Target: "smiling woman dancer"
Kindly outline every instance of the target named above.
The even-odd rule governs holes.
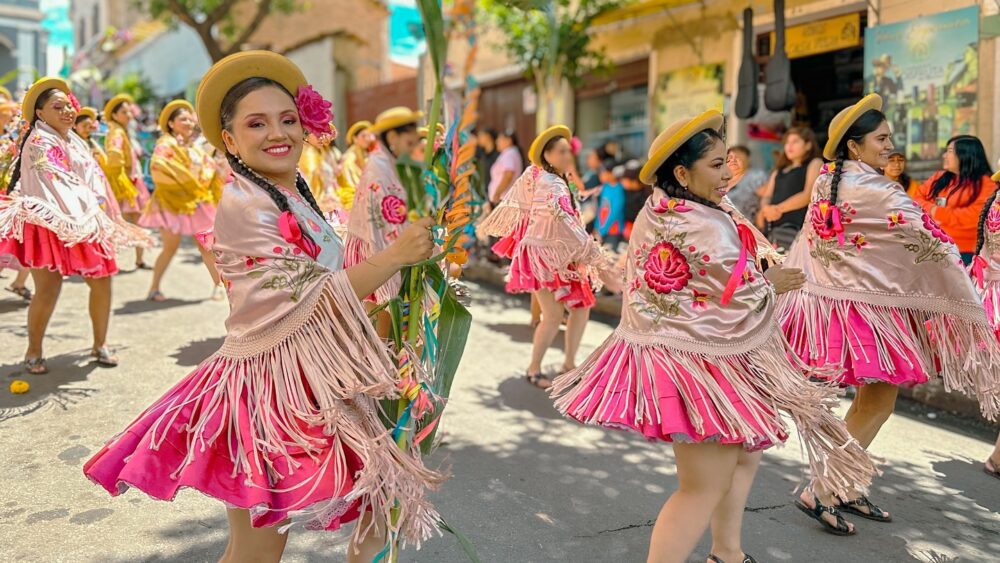
[[[206,138],[227,153],[234,175],[219,204],[212,247],[228,291],[231,308],[224,345],[150,407],[85,465],[84,473],[114,496],[133,486],[157,499],[172,500],[181,488],[191,487],[226,504],[231,534],[222,562],[279,561],[286,541],[285,525],[302,523],[307,529],[334,530],[357,519],[347,560],[370,562],[386,542],[386,531],[404,543],[418,544],[435,533],[438,517],[424,494],[443,477],[423,466],[418,453],[399,450],[381,422],[379,400],[398,396],[390,353],[375,332],[360,302],[404,266],[431,256],[431,219],[422,219],[400,231],[397,240],[358,265],[343,269],[343,244],[324,218],[305,182],[296,169],[306,132],[319,134],[334,117],[321,104],[298,67],[284,57],[267,51],[246,51],[226,58],[212,66],[200,84],[196,106]]]
[[[116,197],[123,216],[131,223],[137,223],[149,199],[150,194],[143,178],[142,169],[138,150],[134,148],[127,128],[133,117],[134,99],[126,94],[118,94],[110,99],[105,105],[103,113],[108,129],[105,139],[105,150],[107,157],[107,177]],[[143,250],[140,246],[136,251],[136,269],[151,269],[143,260]]]
[[[24,362],[25,370],[34,375],[48,372],[43,353],[43,342],[46,330],[60,293],[64,277],[82,275],[90,290],[89,311],[93,329],[92,357],[101,365],[116,366],[119,360],[106,345],[111,312],[111,276],[118,271],[115,255],[115,246],[148,244],[148,237],[123,221],[104,175],[86,143],[72,131],[77,116],[76,103],[66,82],[58,78],[43,78],[31,86],[22,103],[22,114],[28,122],[28,129],[23,136],[9,187],[13,192],[10,198],[0,201],[0,255],[12,255],[24,268],[30,268],[36,291],[28,310],[28,345]]]
[[[984,416],[993,420],[1000,410],[1000,346],[994,338],[980,300],[961,264],[958,248],[940,226],[907,195],[903,187],[880,173],[895,149],[879,95],[873,93],[839,113],[831,123],[823,157],[834,162],[834,170],[818,177],[802,232],[792,246],[785,265],[803,269],[807,282],[802,288],[779,296],[779,309],[784,331],[796,354],[809,365],[834,372],[837,383],[858,387],[845,419],[849,432],[867,449],[893,412],[899,387],[926,383],[931,375],[939,372],[947,389],[962,391],[979,399]],[[878,522],[891,522],[892,516],[858,491],[849,491],[846,497],[823,489],[803,491],[796,505],[833,535],[853,535],[854,530],[841,511]]]

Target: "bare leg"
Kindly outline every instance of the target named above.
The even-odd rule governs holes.
[[[216,266],[215,256],[208,250],[201,245],[201,243],[196,241],[197,246],[202,257],[202,259],[210,275],[214,285],[218,285],[222,282]]]
[[[1000,467],[1000,435],[998,435],[994,451],[990,455],[988,459],[994,470]]]
[[[160,292],[160,285],[165,272],[177,251],[181,241],[181,236],[177,234],[170,232],[165,229],[161,229],[162,248],[155,263],[150,288],[148,294],[152,295],[156,292]]]
[[[28,308],[28,346],[25,357],[29,359],[39,358],[43,356],[43,342],[45,333],[53,312],[61,290],[62,280],[62,274],[44,269],[31,269],[30,271],[35,287],[35,295]]]
[[[375,524],[362,539],[360,543],[355,543],[353,536],[348,548],[347,556],[347,563],[368,563],[372,562],[385,546],[386,539],[385,532],[385,528],[383,523],[377,522]],[[373,517],[371,512],[365,512],[356,525],[366,528],[370,525]]]
[[[111,276],[99,278],[84,278],[90,290],[89,301],[89,311],[92,323],[93,335],[93,350],[97,350],[105,346],[109,327],[112,302],[112,289]]]
[[[694,444],[674,443],[679,489],[670,496],[661,510],[652,532],[647,563],[685,563],[708,527],[714,513],[731,488],[741,449],[741,445],[725,445],[717,443],[702,443]]]
[[[390,337],[392,322],[391,316],[387,310],[383,310],[376,315],[375,320],[376,331],[380,338],[385,339]],[[378,307],[378,305],[368,301],[363,302],[366,310],[369,314]]]
[[[26,269],[18,271],[13,282],[12,282],[10,287],[14,289],[20,289],[26,287],[26,282],[30,274],[30,270]]]
[[[542,370],[541,364],[547,350],[552,344],[560,328],[563,306],[556,299],[552,292],[543,289],[536,293],[539,304],[542,312],[541,321],[536,327],[534,332],[532,353],[530,363],[527,369],[529,375],[539,374]],[[546,388],[552,383],[544,378],[539,381],[539,386]]]
[[[242,509],[227,509],[227,515],[230,527],[230,534],[229,543],[220,563],[279,563],[287,540],[287,534],[278,534],[277,527],[253,528],[250,520],[249,511]]]
[[[713,544],[710,552],[725,562],[742,562],[744,554],[741,548],[741,530],[746,502],[762,457],[762,451],[750,453],[741,450],[729,492],[721,501],[712,516],[711,525]]]
[[[531,304],[530,308],[531,312],[531,320],[530,322],[532,327],[537,327],[541,320],[542,311],[538,301],[537,295],[533,293],[531,295]]]
[[[589,320],[591,308],[570,308],[568,311],[568,319],[566,324],[565,339],[565,358],[563,366],[563,371],[569,371],[576,368],[576,358],[585,329]]]
[[[123,218],[128,222],[134,224],[138,224],[138,221],[142,213],[134,212],[124,213]],[[144,248],[140,247],[135,247],[136,255],[136,265],[138,266],[144,264],[143,260],[144,252]]]

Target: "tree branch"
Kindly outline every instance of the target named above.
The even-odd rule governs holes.
[[[210,13],[206,14],[205,22],[212,26],[213,26],[226,16],[230,10],[239,0],[225,0]]]
[[[247,42],[266,17],[271,11],[273,0],[260,0],[257,5],[257,9],[252,20],[247,25],[240,34],[229,46],[226,50],[226,55],[239,51],[242,45]]]
[[[192,14],[177,0],[166,0],[166,3],[172,13],[185,24],[196,29],[199,27],[199,23],[194,19]]]

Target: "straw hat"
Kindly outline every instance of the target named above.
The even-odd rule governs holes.
[[[207,140],[219,150],[225,151],[226,147],[222,137],[221,106],[224,97],[233,87],[247,79],[256,77],[267,78],[280,84],[294,96],[301,86],[307,85],[306,78],[300,69],[288,58],[270,51],[255,50],[242,52],[231,55],[214,64],[203,77],[196,94],[196,103],[198,122]]]
[[[371,122],[366,120],[362,120],[355,123],[348,129],[346,136],[346,143],[349,145],[353,144],[354,138],[357,134],[366,129],[370,128],[372,126]]]
[[[118,94],[111,98],[105,105],[103,111],[104,118],[109,123],[113,121],[112,116],[113,112],[119,104],[126,102],[131,104],[135,103],[134,99],[128,94]]]
[[[639,178],[642,183],[655,186],[656,180],[656,172],[666,160],[684,144],[696,134],[707,129],[719,130],[725,121],[723,116],[718,110],[708,110],[697,116],[679,120],[670,125],[655,138],[648,152],[648,160],[640,171]]]
[[[78,113],[78,117],[83,116],[91,118],[89,119],[97,120],[97,110],[92,107],[82,107]]]
[[[1000,182],[1000,162],[998,162],[998,171],[991,176],[991,180],[995,182]]]
[[[428,127],[424,126],[418,128],[418,136],[421,138],[427,138],[429,130]],[[436,129],[439,134],[443,134],[446,130],[444,124],[438,121]]]
[[[392,129],[413,123],[417,123],[423,116],[423,112],[419,111],[415,111],[403,106],[398,106],[386,110],[382,112],[377,116],[375,121],[369,128],[374,134],[379,134]]]
[[[529,148],[528,155],[529,160],[537,166],[542,167],[543,165],[542,152],[547,143],[552,139],[560,137],[570,141],[572,137],[572,132],[566,125],[555,125],[545,130],[535,138]]]
[[[161,131],[168,134],[169,122],[172,113],[179,109],[186,109],[193,114],[194,110],[193,106],[187,100],[179,99],[168,102],[161,111],[158,120],[158,124]]]
[[[31,122],[35,115],[35,105],[39,96],[44,92],[50,89],[57,89],[68,95],[72,92],[67,82],[61,78],[55,77],[43,77],[34,83],[27,91],[21,105],[22,113],[22,119]]]
[[[881,111],[883,104],[883,99],[877,94],[873,93],[866,96],[855,104],[844,109],[834,117],[828,129],[829,137],[823,152],[823,157],[830,161],[836,160],[836,149],[849,128],[866,112],[873,109]]]

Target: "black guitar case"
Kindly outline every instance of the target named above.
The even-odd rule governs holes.
[[[744,39],[743,56],[738,77],[738,89],[734,109],[737,118],[746,119],[755,115],[759,108],[759,92],[758,88],[759,72],[759,66],[753,52],[753,43],[754,37],[752,20],[753,12],[751,8],[746,8],[743,13]]]
[[[764,97],[765,106],[771,111],[784,111],[792,109],[795,105],[796,98],[794,85],[791,79],[790,61],[787,55],[785,44],[784,0],[774,0],[776,34],[775,51],[766,69],[766,87]]]

